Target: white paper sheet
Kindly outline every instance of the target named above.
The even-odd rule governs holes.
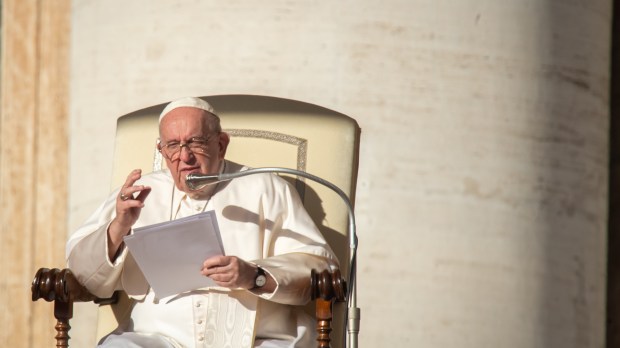
[[[217,285],[209,278],[204,276],[200,273],[203,262],[211,256],[224,254],[219,229],[214,211],[208,211],[199,214],[175,220],[134,229],[134,233],[124,237],[125,244],[136,261],[158,298],[162,298],[200,288]]]

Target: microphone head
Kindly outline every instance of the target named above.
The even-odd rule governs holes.
[[[189,173],[186,177],[186,181],[187,187],[191,190],[198,190],[210,184],[216,183],[220,181],[218,175]]]

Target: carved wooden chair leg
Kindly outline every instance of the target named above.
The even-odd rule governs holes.
[[[331,325],[333,317],[333,301],[345,302],[346,283],[342,277],[339,270],[335,270],[332,274],[329,270],[325,270],[320,273],[316,273],[316,271],[312,269],[311,276],[312,299],[316,301],[316,308],[317,330],[318,335],[317,339],[319,348],[329,348],[331,343],[330,334],[332,330]]]
[[[331,325],[333,315],[332,314],[332,300],[327,301],[320,298],[316,300],[316,309],[317,329],[318,335],[317,339],[319,348],[330,348],[330,334],[332,330]]]
[[[54,315],[57,320],[57,323],[55,327],[57,334],[55,337],[56,341],[56,348],[68,348],[70,336],[69,335],[69,331],[71,327],[69,323],[69,319],[71,319],[73,315],[73,301],[66,302],[56,300],[58,301],[54,301]]]

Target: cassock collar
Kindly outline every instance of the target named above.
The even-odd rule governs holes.
[[[170,218],[173,219],[177,215],[180,205],[183,200],[200,201],[207,203],[215,193],[215,191],[218,187],[218,185],[211,185],[210,192],[208,192],[207,198],[195,200],[189,197],[187,193],[177,190],[173,181],[172,187],[172,191],[171,210]],[[217,173],[222,174],[226,170],[227,164],[227,160],[223,160]]]

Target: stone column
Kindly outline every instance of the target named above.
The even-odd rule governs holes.
[[[54,344],[54,326],[53,305],[42,302],[31,303],[30,284],[38,267],[63,267],[67,224],[68,142],[68,53],[70,10],[70,0],[4,0],[2,4],[2,17],[0,133],[0,267],[3,271],[0,283],[0,295],[3,305],[0,316],[3,329],[0,334],[3,345],[14,347],[46,347]]]

